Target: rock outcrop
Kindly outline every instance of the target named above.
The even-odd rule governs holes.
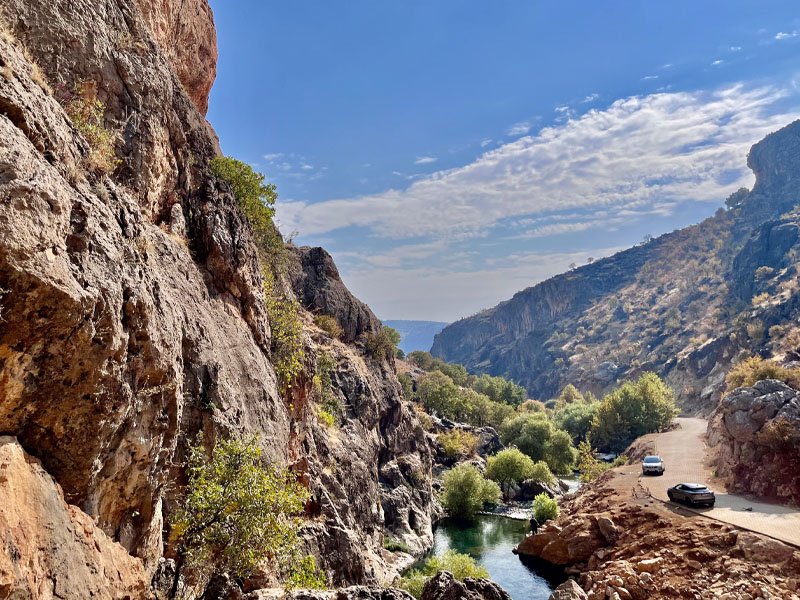
[[[215,25],[212,11],[207,0],[136,0],[154,40],[158,43],[195,106],[204,116],[207,112],[209,95],[216,76],[216,65],[218,56]]]
[[[574,580],[570,579],[569,580],[557,586],[548,600],[587,600],[587,596],[585,592]]]
[[[521,291],[495,307],[449,325],[436,335],[431,352],[443,360],[464,364],[471,372],[505,376],[526,387],[532,398],[554,398],[568,382],[601,396],[623,379],[637,376],[644,371],[655,371],[669,382],[686,413],[711,413],[721,395],[725,373],[742,350],[760,354],[797,350],[794,336],[770,335],[772,325],[795,330],[800,307],[796,284],[799,217],[795,208],[800,202],[800,120],[766,137],[752,148],[748,163],[757,177],[754,189],[734,194],[728,210],[722,209],[706,220],[556,276]]]
[[[587,598],[591,600],[642,600],[681,597],[694,598],[793,598],[799,585],[800,551],[783,543],[699,516],[677,515],[665,507],[647,500],[636,500],[617,480],[619,473],[610,470],[565,502],[557,519],[544,525],[537,534],[530,535],[518,545],[517,552],[569,567],[572,573],[577,573],[582,595],[574,582],[560,588],[554,598]]]
[[[494,582],[487,579],[466,578],[462,581],[456,580],[452,574],[446,571],[440,571],[425,584],[422,595],[420,600],[512,600],[507,592]]]
[[[94,524],[91,518],[76,507],[67,504],[57,484],[36,459],[26,454],[13,437],[0,437],[0,585],[0,597],[13,599],[90,598],[113,600],[145,598],[149,583],[140,560],[130,556],[124,548],[112,540]]]
[[[717,473],[730,491],[752,495],[800,506],[800,392],[777,380],[758,381],[753,387],[738,388],[730,392],[724,397],[709,423],[708,432],[709,443],[717,452]]]
[[[312,315],[302,308],[304,367],[289,391],[279,385],[270,350],[272,337],[263,291],[261,268],[250,229],[227,186],[212,176],[206,164],[220,149],[203,116],[203,92],[182,74],[196,48],[211,40],[210,11],[204,0],[179,2],[4,0],[0,56],[0,432],[15,436],[62,488],[67,502],[83,511],[85,519],[141,563],[148,580],[171,551],[165,530],[169,515],[181,501],[186,444],[198,440],[210,447],[218,437],[258,433],[265,459],[293,467],[313,492],[302,542],[335,585],[388,582],[397,574],[382,545],[385,530],[420,553],[432,544],[431,448],[414,412],[404,405],[392,361],[374,361],[355,340],[364,332],[380,326],[375,316],[346,290],[327,254],[312,250],[308,260],[294,250],[287,252],[290,272],[303,274],[295,290],[286,284],[283,294],[340,318],[349,334],[344,341],[332,340],[314,327]],[[86,162],[92,150],[62,106],[79,98],[79,87],[103,104],[103,125],[116,141],[113,173],[97,171]],[[337,423],[330,430],[317,420],[316,358],[324,351],[333,358],[330,393],[338,398]],[[68,577],[69,561],[45,573],[49,586]],[[114,553],[95,561],[97,570],[111,572]],[[8,547],[0,560],[16,560]],[[159,42],[176,46],[166,53]]]

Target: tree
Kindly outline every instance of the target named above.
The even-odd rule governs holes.
[[[598,477],[609,468],[609,466],[595,458],[593,449],[588,441],[582,441],[578,446],[578,455],[579,455],[577,467],[581,474],[581,480],[588,483]]]
[[[594,417],[590,434],[592,440],[599,448],[622,452],[635,438],[645,434],[659,431],[671,423],[677,412],[675,408],[673,391],[654,373],[646,372],[635,382],[627,381],[603,399]]]
[[[261,452],[255,437],[242,441],[234,439],[218,441],[210,458],[202,446],[191,446],[186,465],[188,480],[185,505],[173,515],[171,535],[177,543],[179,558],[173,585],[173,597],[177,591],[183,566],[191,567],[202,576],[225,573],[242,578],[248,576],[260,562],[268,559],[281,569],[291,568],[297,559],[295,552],[301,512],[310,495],[293,472],[275,467],[264,467],[261,463]]]
[[[365,340],[365,346],[368,353],[377,360],[383,360],[396,355],[397,349],[396,345],[400,340],[399,334],[392,327],[382,327],[378,331],[372,332],[366,332],[364,336]]]
[[[557,406],[563,406],[579,402],[584,404],[584,397],[574,385],[568,384],[561,392]]]
[[[547,521],[555,518],[559,512],[557,501],[544,492],[542,492],[535,497],[533,503],[533,515],[538,524],[543,524]]]
[[[398,346],[402,339],[400,334],[394,328],[387,326],[383,326],[383,330],[386,334],[389,340],[393,346]]]
[[[460,554],[454,549],[450,549],[441,557],[433,556],[421,570],[413,569],[407,572],[399,581],[398,587],[408,592],[417,599],[421,598],[424,587],[428,580],[439,571],[447,571],[453,574],[455,579],[462,581],[468,577],[475,578],[489,578],[488,572],[484,567],[477,565],[472,557],[466,554]]]
[[[495,482],[485,479],[473,465],[465,464],[456,467],[446,472],[443,478],[443,490],[441,498],[441,502],[451,517],[462,519],[471,519],[487,503],[496,503],[501,494],[500,489]]]
[[[457,418],[460,414],[460,407],[457,406],[458,402],[459,390],[450,378],[440,371],[434,371],[419,379],[417,387],[419,397],[426,411],[435,413],[440,416],[448,418]]]
[[[553,418],[555,426],[566,431],[572,437],[573,443],[576,444],[585,439],[592,426],[593,419],[599,405],[597,401],[590,403],[589,402],[568,404],[557,410]]]
[[[544,413],[527,413],[508,419],[501,427],[501,440],[505,446],[515,446],[535,461],[544,460],[546,456],[546,448],[553,429],[552,424]]]
[[[397,377],[402,389],[404,398],[410,401],[415,398],[414,387],[414,383],[412,377],[407,373],[400,373]]]
[[[555,429],[551,435],[546,448],[546,462],[555,473],[562,474],[569,474],[571,471],[577,457],[577,452],[573,446],[571,437],[566,431]]]
[[[488,458],[486,472],[486,476],[500,484],[504,496],[507,500],[512,485],[517,484],[530,477],[533,472],[535,463],[530,457],[526,455],[516,448],[507,448]]]

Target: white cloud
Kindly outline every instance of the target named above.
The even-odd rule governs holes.
[[[642,81],[653,80],[657,79],[660,77],[657,75],[649,75],[641,78]]]
[[[428,164],[433,163],[437,161],[437,157],[423,156],[421,157],[417,157],[415,161],[414,160],[414,164],[418,165],[423,164]]]
[[[493,142],[493,140],[491,139],[485,139],[480,142],[480,147],[485,147]]]
[[[508,128],[507,132],[506,132],[508,136],[515,136],[527,134],[531,128],[531,123],[528,121],[522,121],[515,124]]]
[[[798,31],[795,30],[791,32],[779,32],[775,35],[775,39],[778,40],[782,40],[794,38],[798,36]]]
[[[537,217],[570,211],[612,211],[624,208],[643,210],[659,202],[720,201],[733,189],[753,183],[744,163],[750,146],[766,134],[793,120],[793,113],[774,114],[774,104],[787,93],[773,88],[746,89],[741,85],[713,92],[676,92],[619,99],[604,110],[593,109],[579,117],[489,150],[467,165],[426,175],[403,189],[390,189],[378,194],[308,204],[301,202],[279,204],[279,219],[306,237],[352,226],[368,228],[375,235],[397,239],[428,236],[440,239],[461,239],[484,234],[509,218]]]
[[[371,163],[364,163],[361,167],[368,168],[372,166]]]
[[[269,154],[266,154],[262,157],[269,162],[272,162],[282,157],[283,157],[283,153],[273,153]]]
[[[303,170],[313,170],[314,166],[308,164],[304,164],[299,167]]]
[[[715,66],[719,65],[723,63],[723,60],[718,59],[718,60],[713,61],[711,64],[711,66]]]
[[[597,93],[593,93],[588,95],[583,99],[582,103],[590,103],[598,99],[599,98],[599,94]]]
[[[742,50],[742,47],[740,46],[731,46],[730,49],[730,51],[734,52],[738,52]]]

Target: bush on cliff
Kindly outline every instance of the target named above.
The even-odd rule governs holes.
[[[119,137],[119,131],[105,128],[105,105],[97,99],[97,83],[89,81],[79,81],[73,93],[62,94],[66,112],[76,130],[84,137],[90,148],[90,153],[84,160],[84,165],[87,170],[100,174],[108,174],[114,171],[121,161],[116,154],[115,145]]]
[[[443,478],[443,490],[440,501],[451,517],[459,519],[470,519],[488,503],[496,503],[499,499],[501,494],[499,486],[495,482],[485,479],[475,467],[465,463],[446,472]]]
[[[443,450],[446,457],[451,459],[459,457],[469,457],[474,455],[477,451],[479,441],[478,436],[470,432],[457,429],[452,430],[454,431],[438,435],[437,439]]]
[[[779,380],[796,389],[800,389],[800,368],[787,369],[771,360],[765,360],[757,356],[745,359],[735,364],[728,373],[726,377],[727,391],[742,387],[751,387],[758,381],[769,379]]]
[[[400,336],[392,327],[381,327],[381,329],[375,332],[369,332],[365,333],[365,346],[368,354],[375,359],[380,361],[396,355],[397,345],[400,341]]]
[[[336,318],[329,315],[319,314],[314,316],[314,323],[325,332],[333,339],[338,339],[343,335],[343,330]]]
[[[299,569],[309,575],[306,568],[296,554],[300,516],[309,494],[296,475],[289,470],[263,466],[257,439],[218,441],[210,457],[202,446],[190,446],[186,467],[188,481],[184,506],[173,515],[171,537],[177,544],[179,556],[172,596],[178,588],[179,578],[184,566],[189,567],[202,579],[214,574],[227,574],[242,578],[251,574],[259,563],[268,559],[278,570],[285,572]]]
[[[636,381],[627,381],[603,399],[598,408],[593,420],[590,436],[593,444],[600,449],[621,452],[634,440],[642,435],[659,431],[669,425],[677,413],[674,402],[673,391],[655,373],[646,372]]]

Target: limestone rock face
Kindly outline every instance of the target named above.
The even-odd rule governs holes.
[[[753,387],[733,390],[724,397],[709,423],[709,443],[718,448],[717,459],[717,471],[731,490],[793,504],[800,504],[800,392],[777,380],[758,381]]]
[[[335,585],[386,582],[396,575],[382,546],[385,529],[421,553],[432,544],[431,449],[413,411],[404,405],[392,361],[376,362],[359,345],[329,339],[313,326],[311,314],[302,308],[304,368],[288,392],[279,386],[271,355],[271,338],[258,259],[250,229],[226,186],[208,172],[207,161],[218,153],[216,140],[151,32],[171,18],[187,19],[205,3],[138,3],[131,0],[5,0],[2,7],[9,30],[0,39],[0,155],[0,431],[15,435],[21,447],[35,456],[63,490],[65,498],[143,564],[149,579],[163,555],[171,556],[164,525],[182,497],[183,462],[188,444],[198,440],[209,447],[221,436],[259,433],[264,459],[293,467],[313,493],[302,541]],[[107,176],[85,168],[90,149],[61,106],[79,82],[95,90],[105,109],[105,127],[119,132],[117,169]],[[307,307],[325,307],[347,324],[352,340],[381,323],[346,290],[328,256],[324,268],[315,274],[318,294],[309,283],[296,295]],[[333,357],[331,393],[340,400],[336,427],[327,430],[317,420],[316,359],[323,350]],[[30,60],[36,61],[55,92],[51,94]],[[391,480],[380,475],[388,464],[398,468]]]
[[[495,582],[485,579],[466,578],[462,581],[457,581],[451,573],[444,571],[440,571],[425,584],[422,595],[420,600],[511,600],[509,594]]]
[[[356,340],[362,333],[376,331],[380,328],[381,324],[368,307],[353,297],[344,285],[332,257],[322,248],[292,247],[291,251],[294,259],[290,271],[291,284],[301,302],[311,311],[335,317],[343,331],[343,341],[350,342]]]
[[[136,0],[154,40],[159,44],[196,108],[204,115],[207,111],[209,94],[216,75],[217,50],[216,33],[212,11],[207,0]]]
[[[60,598],[94,598],[112,600],[145,598],[149,583],[140,560],[132,557],[93,523],[91,518],[77,508],[66,503],[59,487],[36,459],[25,453],[13,437],[3,436],[0,441],[0,595],[5,598],[40,600]]]
[[[586,600],[587,598],[586,592],[575,582],[575,580],[570,579],[557,587],[550,596],[549,600]]]

